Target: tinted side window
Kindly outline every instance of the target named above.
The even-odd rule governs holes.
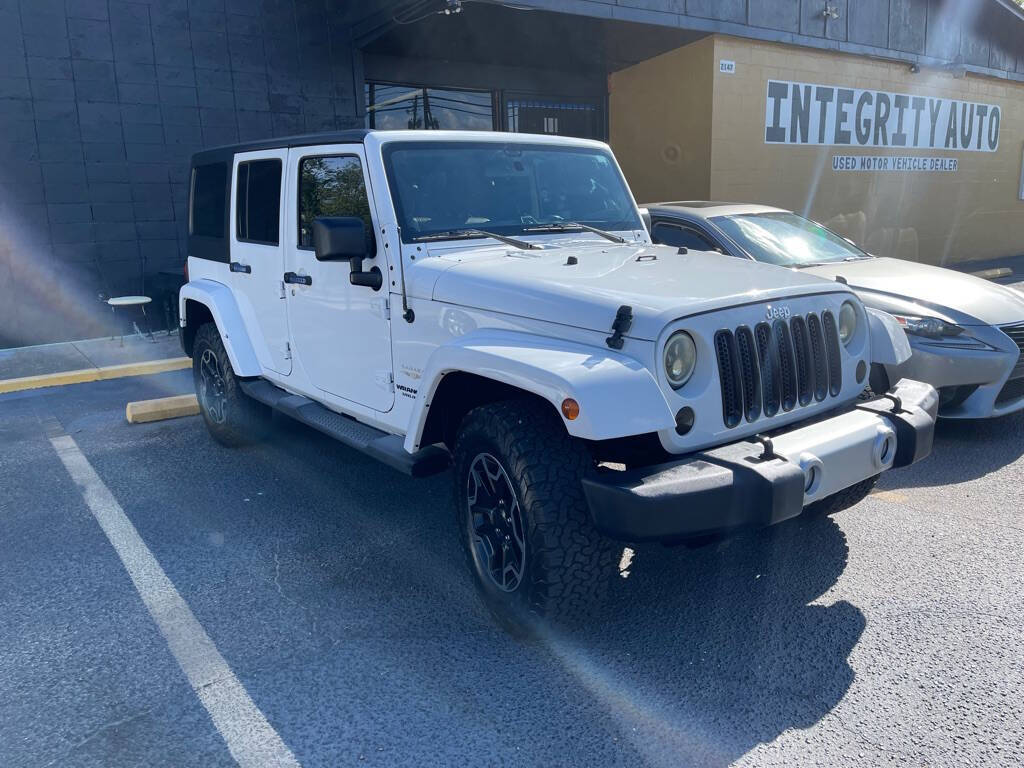
[[[657,222],[653,227],[652,237],[655,242],[675,247],[681,247],[701,251],[714,251],[718,247],[695,231],[691,229],[661,222]]]
[[[270,159],[239,163],[238,170],[236,212],[237,239],[246,241],[276,246],[279,242],[280,197],[282,165],[279,159]]]
[[[190,231],[193,235],[222,239],[226,237],[225,224],[225,209],[227,174],[227,167],[225,163],[216,163],[193,168],[190,219]]]
[[[299,172],[299,201],[298,242],[300,247],[312,247],[312,223],[319,216],[344,217],[359,217],[363,219],[369,236],[373,230],[367,194],[360,159],[354,156],[320,156],[301,159]]]

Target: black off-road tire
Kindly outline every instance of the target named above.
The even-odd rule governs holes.
[[[244,394],[234,373],[216,325],[212,323],[206,323],[199,328],[195,337],[192,356],[194,381],[201,414],[211,435],[220,443],[229,447],[236,447],[253,443],[265,436],[270,424],[271,413],[269,408]],[[214,362],[219,383],[215,386],[211,372]]]
[[[594,466],[588,448],[568,435],[559,417],[549,405],[527,401],[508,401],[475,408],[462,422],[454,450],[454,471],[456,515],[460,536],[474,581],[486,604],[506,630],[521,636],[532,634],[547,620],[572,623],[586,616],[591,608],[605,596],[616,568],[615,544],[597,532],[591,521],[580,481]],[[486,546],[475,531],[474,523],[488,518],[470,512],[470,470],[481,456],[490,456],[500,464],[515,495],[524,530],[523,572],[512,590],[499,585],[480,561]]]
[[[866,498],[873,489],[881,475],[875,475],[823,499],[807,506],[804,511],[805,515],[822,517],[833,515],[855,505]]]

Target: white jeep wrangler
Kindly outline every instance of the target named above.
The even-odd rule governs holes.
[[[180,292],[181,342],[191,358],[202,415],[214,438],[230,446],[259,437],[273,408],[415,477],[453,468],[456,517],[474,579],[489,606],[509,628],[525,628],[535,617],[578,613],[604,588],[618,561],[613,540],[682,542],[780,522],[810,508],[831,512],[863,499],[881,472],[917,461],[930,452],[938,397],[930,386],[906,380],[873,402],[862,400],[871,361],[895,364],[910,355],[903,332],[889,317],[866,309],[845,285],[743,260],[652,245],[633,197],[608,146],[594,141],[494,133],[356,131],[264,141],[200,152],[192,159],[188,280]]]

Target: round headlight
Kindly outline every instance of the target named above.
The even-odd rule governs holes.
[[[670,337],[665,347],[664,360],[666,375],[672,387],[677,389],[683,386],[690,378],[694,371],[696,363],[696,346],[691,336],[686,331],[678,331]]]
[[[842,306],[839,313],[838,332],[840,338],[844,345],[848,345],[856,333],[857,323],[857,313],[854,306],[851,302],[845,301]]]

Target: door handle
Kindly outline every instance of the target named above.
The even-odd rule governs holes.
[[[231,272],[238,273],[250,274],[252,270],[250,265],[239,263],[241,262],[231,262],[229,266]]]
[[[311,276],[305,275],[300,275],[294,272],[286,272],[283,276],[284,283],[295,284],[299,284],[309,286],[312,284],[312,280]]]

